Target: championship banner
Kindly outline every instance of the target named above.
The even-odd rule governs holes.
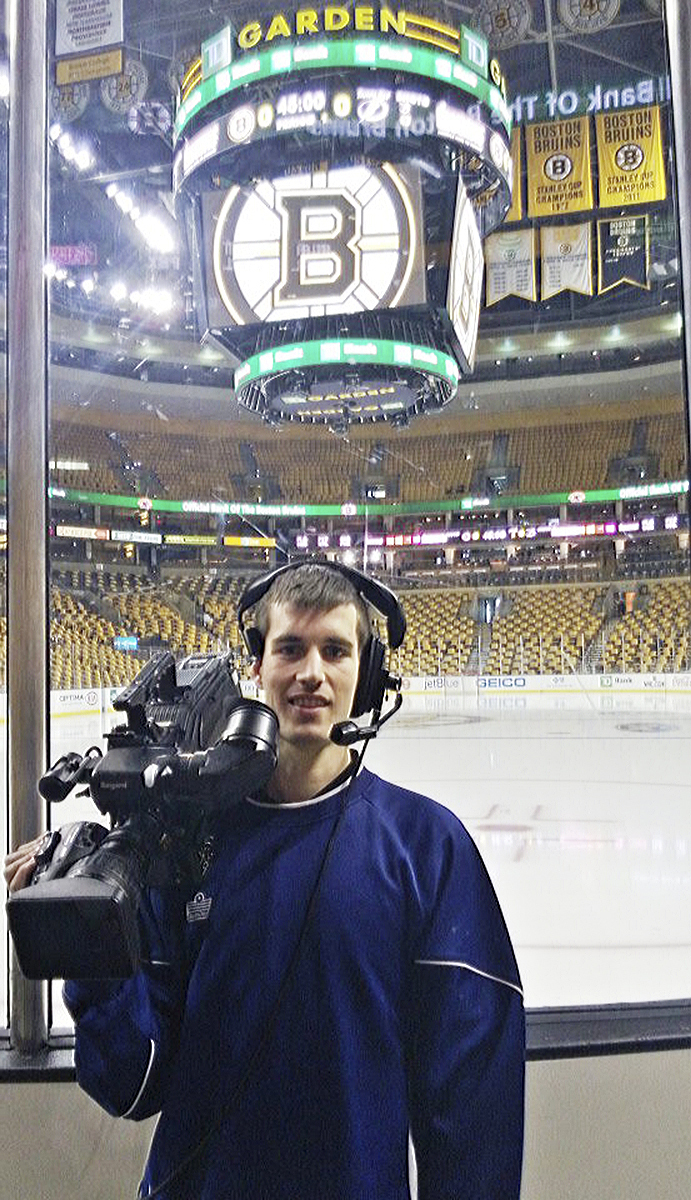
[[[596,125],[600,207],[605,207],[651,203],[665,200],[667,193],[664,164],[659,105],[643,108],[596,114]]]
[[[589,221],[581,224],[543,227],[541,231],[541,299],[545,300],[565,290],[569,290],[587,295],[593,295],[591,264],[591,226]]]
[[[622,283],[627,283],[649,290],[648,272],[649,268],[649,217],[645,214],[639,216],[597,221],[598,250],[598,295]]]
[[[511,295],[536,303],[537,297],[535,261],[535,238],[533,229],[524,229],[511,232],[501,232],[490,235],[484,242],[486,273],[486,306],[488,307]]]
[[[528,217],[536,218],[592,209],[593,198],[590,168],[590,132],[589,117],[583,116],[562,121],[536,123],[526,126],[528,193]]]
[[[510,150],[512,164],[513,180],[512,202],[504,220],[507,223],[523,220],[522,189],[522,156],[521,127],[517,125],[512,128]]]

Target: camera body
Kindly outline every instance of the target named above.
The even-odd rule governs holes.
[[[218,656],[193,655],[177,662],[167,650],[153,657],[113,704],[127,719],[106,735],[107,753],[93,746],[85,755],[67,753],[39,780],[39,792],[52,803],[63,799],[80,783],[85,783],[98,811],[110,818],[110,829],[91,822],[77,822],[45,836],[30,886],[11,896],[7,903],[8,921],[21,969],[28,978],[122,978],[134,973],[142,959],[136,910],[145,887],[198,884],[209,847],[209,817],[262,787],[277,767],[278,723],[274,712],[260,702],[243,698],[230,653]]]

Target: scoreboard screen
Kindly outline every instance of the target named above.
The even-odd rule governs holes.
[[[474,365],[484,269],[484,259],[482,245],[473,210],[461,178],[459,178],[450,256],[447,307],[453,330],[465,361],[471,371]]]
[[[206,193],[202,201],[202,230],[207,286],[208,319],[210,326],[241,325],[360,312],[426,303],[419,173],[408,164],[329,166],[232,187],[226,193]]]

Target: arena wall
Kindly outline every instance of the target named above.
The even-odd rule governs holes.
[[[670,1200],[687,1200],[691,1163],[691,1142],[688,1136],[688,1096],[691,1089],[691,1050],[528,1063],[527,1075],[526,1140],[522,1200],[645,1200],[655,1195]],[[13,1200],[133,1200],[155,1122],[136,1124],[114,1120],[98,1109],[73,1083],[15,1084],[0,1087],[0,1198]]]

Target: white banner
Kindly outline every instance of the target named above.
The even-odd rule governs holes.
[[[127,543],[162,544],[162,534],[141,531],[123,530],[110,530],[110,540],[117,542]]]
[[[569,290],[587,295],[593,295],[593,285],[591,265],[591,226],[589,222],[570,225],[546,226],[541,227],[541,297],[543,301],[565,290]]]
[[[124,41],[123,22],[123,0],[56,0],[56,30],[55,53],[56,57],[85,53],[120,44]]]
[[[534,244],[534,233],[531,228],[497,233],[490,235],[485,242],[486,286],[486,303],[488,307],[511,295],[533,302],[537,300]]]
[[[691,673],[662,673],[658,674],[630,673],[613,673],[609,674],[520,675],[484,676],[475,677],[478,692],[565,692],[598,693],[602,694],[628,692],[647,693],[652,692],[691,693]]]
[[[87,527],[64,525],[57,525],[55,531],[55,537],[63,537],[71,539],[98,540],[108,540],[108,528]]]

